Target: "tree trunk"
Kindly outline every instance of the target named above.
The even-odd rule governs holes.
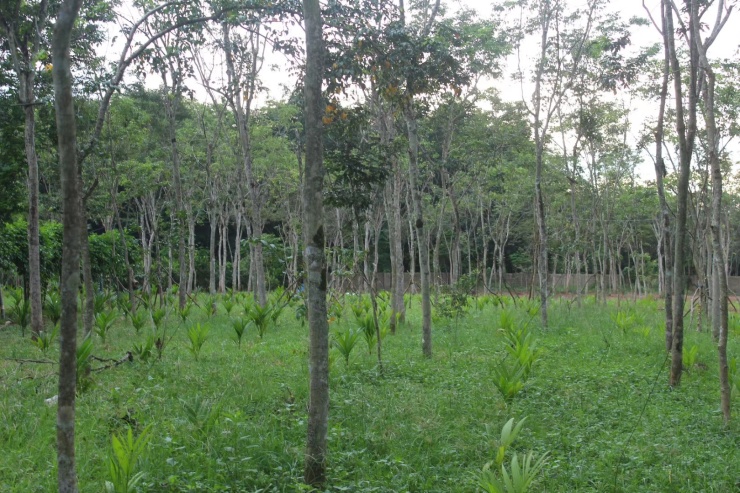
[[[721,235],[722,223],[721,219],[722,205],[723,179],[719,153],[719,138],[716,126],[715,109],[715,74],[706,56],[706,49],[701,39],[699,29],[698,6],[694,3],[691,10],[691,27],[700,66],[704,74],[705,89],[703,93],[707,142],[712,180],[711,222],[712,252],[715,290],[713,296],[718,305],[716,314],[712,317],[713,332],[718,334],[718,349],[721,407],[725,425],[729,423],[731,416],[731,392],[727,354],[728,324],[728,290],[726,273],[723,263],[724,256]]]
[[[421,282],[422,308],[422,350],[425,357],[431,358],[432,354],[431,309],[431,300],[429,258],[429,247],[423,217],[423,206],[421,188],[419,181],[418,156],[419,150],[418,127],[413,98],[409,97],[404,106],[404,116],[406,121],[409,144],[409,186],[412,199],[415,222],[416,237],[418,241]]]
[[[180,157],[176,139],[176,118],[180,96],[177,83],[173,81],[172,98],[165,94],[165,108],[169,124],[168,127],[171,146],[171,154],[173,169],[173,182],[176,201],[176,208],[174,218],[173,230],[177,236],[178,246],[178,305],[181,311],[185,308],[187,291],[187,271],[188,265],[186,261],[186,240],[185,229],[183,226],[183,216],[185,213],[180,166]]]
[[[408,220],[409,235],[408,237],[410,262],[409,273],[411,281],[410,291],[413,295],[417,293],[416,274],[416,253],[417,249],[415,247],[415,232],[413,224],[413,215],[409,213],[407,214]],[[405,200],[407,211],[411,211],[408,200],[408,194]]]
[[[256,86],[255,82],[259,50],[259,33],[253,33],[253,49],[251,55],[251,66],[244,101],[242,101],[242,94],[241,85],[234,68],[230,35],[229,24],[223,23],[223,34],[225,57],[230,90],[230,102],[235,113],[243,161],[243,170],[252,210],[250,221],[252,232],[252,239],[260,241],[262,233],[262,204],[257,181],[254,175],[250,130],[251,108]],[[254,288],[258,303],[264,307],[267,301],[262,242],[255,241],[251,256],[250,269],[254,274]]]
[[[241,267],[241,249],[242,223],[242,215],[238,208],[235,208],[235,236],[232,267],[232,291],[237,292],[239,289],[239,283]]]
[[[211,212],[209,215],[210,232],[209,239],[209,293],[213,295],[216,291],[216,232],[218,228],[218,222],[217,215]]]
[[[684,266],[687,229],[688,186],[696,125],[697,82],[696,77],[697,51],[693,41],[693,33],[690,33],[690,63],[687,116],[684,107],[682,77],[681,70],[677,56],[674,39],[673,12],[668,0],[664,0],[666,16],[666,36],[671,66],[673,72],[676,119],[676,126],[679,142],[680,168],[677,189],[676,235],[674,240],[673,285],[674,296],[673,303],[672,359],[669,383],[673,387],[680,385],[682,370],[683,329],[684,325],[683,313],[685,298],[686,274]]]
[[[35,146],[35,107],[34,80],[35,68],[30,66],[24,74],[18,74],[21,86],[21,102],[24,106],[25,120],[24,135],[25,151],[28,167],[28,184],[29,198],[28,221],[29,263],[28,267],[29,283],[29,296],[31,312],[31,331],[34,338],[43,330],[42,310],[43,312],[40,263],[39,212],[39,181],[38,158]]]
[[[542,181],[543,159],[543,150],[542,146],[538,145],[536,156],[535,197],[535,216],[538,234],[538,247],[537,272],[539,284],[540,300],[540,317],[543,328],[548,327],[548,314],[547,310],[548,306],[549,291],[548,278],[548,245],[544,201],[541,183]],[[540,140],[545,137],[540,136],[535,139]],[[538,133],[538,126],[534,132]]]
[[[61,291],[62,310],[60,336],[60,351],[57,426],[57,462],[58,492],[63,493],[74,493],[78,492],[75,461],[75,425],[77,305],[77,297],[79,286],[79,268],[83,219],[80,182],[78,175],[76,127],[72,89],[73,85],[69,52],[72,28],[75,22],[82,0],[65,0],[60,9],[54,31],[52,46],[55,103],[62,196],[63,226],[63,241]]]
[[[322,488],[326,482],[326,466],[329,401],[329,333],[326,302],[327,288],[327,275],[325,267],[325,238],[323,220],[323,182],[324,178],[322,122],[323,110],[322,100],[323,64],[323,23],[318,0],[303,0],[306,39],[305,110],[306,151],[304,195],[304,233],[309,331],[310,344],[309,359],[309,404],[304,476],[304,482],[316,488]]]
[[[80,210],[83,215],[82,224],[82,232],[80,240],[85,297],[83,319],[84,334],[86,338],[92,333],[95,314],[94,308],[95,296],[94,283],[92,278],[91,263],[88,237],[85,225],[85,207],[84,202]]]
[[[188,260],[187,293],[189,294],[194,290],[197,282],[196,276],[195,259],[195,238],[196,216],[193,212],[191,207],[187,207],[189,208],[187,220],[188,226],[188,239],[187,244]]]
[[[405,292],[404,279],[403,242],[402,234],[403,224],[401,217],[401,190],[403,186],[402,176],[398,159],[393,159],[393,181],[390,187],[390,206],[386,208],[388,217],[390,252],[393,263],[392,275],[391,310],[391,332],[395,334],[397,323],[405,321],[404,290]]]

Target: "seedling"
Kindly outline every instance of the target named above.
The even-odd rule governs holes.
[[[190,344],[189,350],[194,356],[197,362],[199,358],[199,354],[204,344],[208,337],[210,330],[208,326],[197,323],[189,328],[187,333]]]
[[[129,427],[125,435],[112,434],[112,445],[108,460],[110,480],[105,482],[106,493],[131,493],[138,490],[139,485],[144,476],[142,471],[136,472],[138,463],[151,438],[151,427],[146,427],[138,437],[134,440],[132,428]]]

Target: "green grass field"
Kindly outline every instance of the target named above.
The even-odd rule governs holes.
[[[347,365],[337,349],[332,349],[328,492],[480,492],[477,479],[484,465],[495,459],[502,426],[511,418],[528,418],[504,460],[509,470],[512,454],[549,455],[530,492],[740,492],[740,400],[734,395],[735,420],[725,429],[720,415],[716,349],[709,334],[687,329],[685,349],[696,347],[694,364],[685,372],[681,388],[669,390],[660,305],[650,300],[603,304],[587,299],[580,308],[566,300],[555,300],[551,307],[551,328],[541,331],[537,315],[523,299],[515,307],[509,298],[506,308],[494,303],[471,307],[460,319],[434,321],[434,358],[422,358],[418,300],[412,300],[407,323],[383,339],[383,370],[378,369],[377,356],[360,336]],[[244,313],[237,303],[229,316],[221,303],[213,316],[195,306],[184,323],[174,310],[163,321],[173,337],[158,360],[155,347],[150,361],[135,361],[92,373],[93,383],[77,400],[77,460],[81,492],[105,492],[112,434],[124,434],[130,426],[135,437],[148,429],[150,437],[136,469],[144,473],[138,492],[281,492],[306,491],[301,484],[308,384],[307,327],[301,325],[290,305],[260,339],[253,325],[248,326],[239,347],[230,320]],[[16,361],[24,359],[58,359],[56,343],[45,356],[14,326],[0,330],[0,491],[26,493],[55,491],[55,407],[44,402],[56,393],[56,365]],[[493,382],[499,364],[511,361],[500,326],[505,309],[516,327],[530,328],[539,355],[522,390],[506,402]],[[128,320],[120,316],[103,341],[95,334],[93,354],[100,358],[120,359],[151,332],[151,319],[138,336]],[[197,359],[189,349],[188,328],[196,323],[211,329]],[[333,333],[357,326],[349,302],[331,326]],[[732,330],[729,356],[740,359],[737,328]],[[107,363],[93,361],[93,369]]]

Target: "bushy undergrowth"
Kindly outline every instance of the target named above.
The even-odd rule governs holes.
[[[725,429],[719,412],[716,351],[709,334],[687,330],[685,348],[696,348],[691,368],[679,389],[668,390],[660,306],[653,302],[599,304],[554,301],[550,311],[551,328],[543,331],[538,325],[536,304],[506,301],[474,304],[455,329],[434,328],[434,358],[421,357],[419,299],[413,298],[405,325],[383,339],[383,372],[378,372],[376,355],[354,350],[350,365],[337,347],[332,348],[328,491],[373,492],[479,492],[482,466],[497,458],[502,441],[498,434],[510,418],[527,420],[515,442],[507,445],[505,468],[512,475],[514,456],[520,469],[529,456],[531,466],[548,454],[530,491],[565,492],[738,492],[740,449],[738,418]],[[91,374],[77,402],[77,453],[81,492],[98,493],[125,476],[111,477],[111,437],[147,437],[132,472],[139,492],[301,492],[308,398],[307,329],[288,309],[261,339],[258,328],[245,330],[235,345],[234,319],[246,327],[253,306],[240,297],[228,311],[221,301],[200,295],[184,323],[175,309],[150,306],[137,331],[129,318],[121,316],[107,328],[105,344],[97,337],[89,350],[99,358],[116,360],[131,350],[135,361]],[[0,492],[54,492],[55,407],[43,402],[56,393],[56,380],[51,366],[10,360],[37,359],[40,351],[14,325],[0,332],[4,360],[0,360]],[[536,362],[523,388],[507,403],[497,389],[493,379],[499,362],[526,367],[528,355]],[[331,326],[334,334],[357,334],[357,323],[348,302]],[[210,327],[207,343],[201,344],[195,361],[188,329],[197,324]],[[516,341],[510,332],[498,330],[503,322],[514,331],[527,327]],[[730,357],[737,357],[740,347],[734,335],[729,348]],[[51,344],[47,358],[58,358],[57,343]],[[505,481],[500,464],[496,462],[495,479]],[[82,353],[81,367],[90,366],[90,358]]]

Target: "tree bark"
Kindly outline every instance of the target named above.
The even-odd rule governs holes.
[[[83,321],[84,333],[85,337],[89,336],[92,332],[93,328],[95,312],[94,308],[95,296],[94,283],[92,277],[92,270],[89,247],[89,240],[85,225],[85,219],[86,215],[85,210],[84,199],[81,209],[83,215],[82,226],[82,233],[80,238],[84,288],[85,294]]]
[[[181,96],[177,74],[172,73],[172,89],[167,91],[164,98],[166,114],[168,119],[168,125],[173,171],[173,181],[176,203],[173,229],[177,236],[178,246],[178,304],[180,311],[185,308],[187,296],[187,279],[188,265],[186,261],[186,233],[184,225],[185,213],[180,164],[180,156],[176,138],[176,117]]]
[[[28,180],[29,200],[28,223],[29,259],[29,294],[31,313],[31,333],[35,338],[43,329],[43,321],[42,314],[43,308],[41,291],[40,252],[39,215],[39,180],[38,159],[35,146],[35,121],[34,68],[29,66],[26,72],[18,75],[21,81],[22,104],[24,104],[25,122],[24,134],[25,150],[28,167]]]
[[[81,237],[83,233],[81,185],[78,175],[76,127],[71,75],[70,48],[71,32],[81,6],[82,0],[65,0],[60,9],[54,30],[52,46],[54,91],[62,194],[63,220],[63,241],[61,291],[62,310],[60,336],[60,354],[57,423],[57,461],[58,489],[60,493],[76,493],[78,489],[75,464],[75,426],[77,299],[80,278],[79,271]]]
[[[35,137],[35,70],[36,57],[42,48],[40,36],[47,22],[47,2],[41,2],[37,16],[33,20],[33,26],[27,26],[30,33],[22,33],[23,27],[21,19],[7,19],[0,15],[0,31],[7,39],[9,50],[9,58],[19,82],[19,100],[24,112],[24,147],[28,169],[28,176],[27,180],[29,196],[28,221],[28,260],[28,288],[25,294],[30,299],[32,336],[36,337],[43,329],[43,312],[40,260],[39,217],[39,176]]]
[[[425,357],[431,358],[432,354],[431,307],[430,270],[429,247],[423,216],[423,207],[421,190],[419,182],[419,176],[418,157],[419,149],[418,126],[413,97],[409,96],[403,109],[406,122],[409,145],[409,187],[412,199],[415,230],[419,252],[419,268],[421,276],[422,316],[422,350]]]
[[[721,235],[722,223],[721,219],[722,205],[723,179],[719,156],[719,139],[715,114],[715,74],[706,55],[706,47],[701,39],[698,12],[698,7],[695,2],[691,11],[691,27],[699,64],[704,75],[704,117],[712,180],[711,227],[714,291],[713,296],[718,306],[718,312],[712,317],[713,331],[718,333],[718,349],[721,407],[725,424],[729,423],[731,416],[731,393],[727,355],[728,321],[728,292],[726,272],[723,263],[724,256]],[[720,12],[724,2],[720,2]]]
[[[223,27],[223,36],[225,56],[230,89],[229,94],[229,99],[235,114],[238,129],[243,161],[243,170],[252,210],[251,216],[252,238],[259,241],[262,234],[262,206],[258,183],[254,175],[251,138],[250,133],[251,107],[256,88],[257,62],[259,51],[258,33],[253,34],[253,48],[251,54],[251,63],[246,90],[246,96],[242,102],[242,93],[236,71],[234,67],[229,25],[224,22]],[[258,303],[264,307],[267,301],[263,251],[262,243],[255,240],[251,254],[250,270],[254,273],[254,286]]]
[[[329,405],[329,343],[326,299],[327,291],[327,275],[325,267],[325,239],[323,219],[323,184],[324,176],[323,153],[322,93],[323,71],[323,20],[318,0],[303,0],[306,38],[305,109],[306,137],[305,179],[303,200],[304,206],[304,235],[307,289],[308,294],[309,349],[309,402],[306,450],[304,472],[304,482],[316,488],[321,488],[326,482],[326,466]]]
[[[685,299],[686,275],[684,266],[687,229],[688,186],[694,139],[696,131],[697,81],[697,51],[693,41],[693,32],[688,33],[690,39],[688,108],[684,108],[682,74],[676,52],[674,38],[673,15],[671,6],[666,5],[666,36],[672,72],[673,72],[676,119],[676,126],[679,142],[680,165],[677,189],[677,204],[676,223],[674,243],[673,322],[671,356],[671,369],[669,383],[672,387],[680,385],[682,373],[682,360],[684,319],[683,314]],[[668,5],[669,0],[663,0]]]
[[[663,78],[660,95],[660,102],[657,126],[655,132],[655,140],[656,152],[655,161],[656,183],[661,211],[661,219],[659,223],[658,256],[663,279],[665,322],[665,336],[666,351],[670,351],[672,347],[673,321],[673,269],[671,249],[670,226],[670,212],[666,199],[663,179],[667,172],[663,156],[664,120],[669,79],[670,59],[669,43],[667,39],[667,19],[665,11],[667,5],[663,2],[661,6],[664,44]]]

